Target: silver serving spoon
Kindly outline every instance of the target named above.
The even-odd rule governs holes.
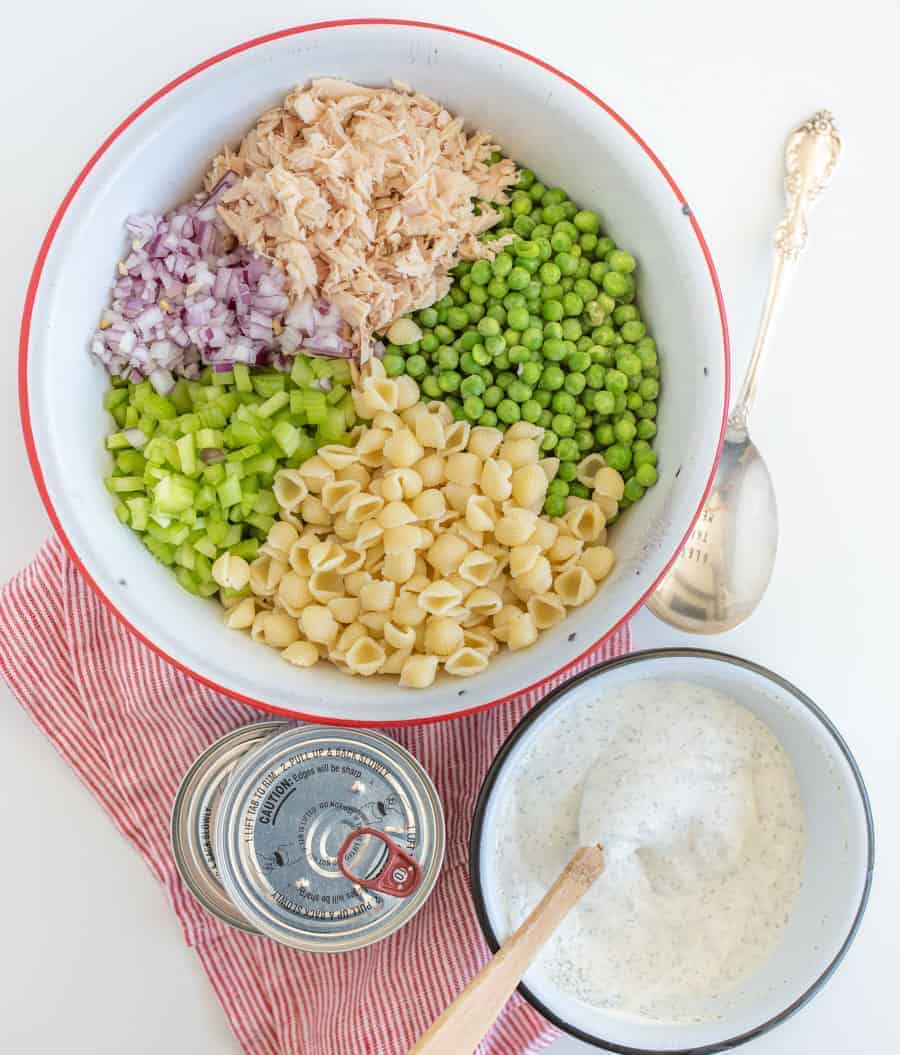
[[[829,183],[842,147],[831,113],[822,110],[790,135],[785,154],[787,211],[775,234],[773,267],[756,343],[739,395],[727,422],[725,441],[710,495],[693,531],[678,557],[647,603],[653,614],[676,628],[695,633],[719,633],[739,625],[755,610],[769,584],[777,547],[778,525],[776,500],[765,462],[748,435],[748,417],[756,394],[760,369],[776,316],[807,239],[807,213]]]

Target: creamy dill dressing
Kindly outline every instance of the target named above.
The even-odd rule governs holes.
[[[677,681],[644,680],[595,698],[562,705],[518,761],[500,811],[497,839],[498,891],[511,931],[528,915],[580,844],[604,842],[608,867],[552,938],[538,962],[540,971],[562,990],[591,1005],[659,1020],[702,1020],[716,1017],[728,992],[762,963],[777,944],[800,886],[805,840],[804,812],[793,766],[767,725],[729,697],[709,688]]]

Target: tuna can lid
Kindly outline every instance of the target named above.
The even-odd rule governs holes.
[[[233,903],[256,930],[286,945],[310,951],[340,952],[373,944],[399,928],[421,908],[433,888],[443,860],[445,836],[443,812],[435,787],[422,766],[401,746],[384,735],[364,730],[305,725],[290,728],[263,744],[236,767],[222,797],[216,822],[215,850],[223,885]]]
[[[267,720],[244,726],[234,730],[211,745],[198,757],[184,777],[174,800],[171,819],[171,841],[176,864],[185,883],[200,903],[211,913],[228,924],[251,932],[255,930],[232,903],[221,883],[214,848],[215,819],[226,783],[234,768],[247,753],[275,734],[289,727],[286,721]]]

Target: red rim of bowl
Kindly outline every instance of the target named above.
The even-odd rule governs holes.
[[[527,52],[481,34],[449,26],[414,20],[372,18],[331,20],[292,27],[251,39],[214,55],[170,81],[128,115],[101,144],[76,177],[56,211],[40,247],[28,285],[20,329],[18,378],[21,422],[27,454],[35,482],[50,521],[68,553],[100,601],[157,655],[190,677],[223,694],[267,712],[298,719],[352,727],[417,725],[457,718],[493,707],[540,687],[567,670],[613,634],[635,614],[671,566],[694,527],[711,488],[725,432],[730,384],[730,347],[724,300],[711,253],[698,223],[685,198],[665,166],[640,135],[615,110],[574,78]],[[47,491],[33,436],[28,397],[28,349],[34,304],[43,269],[59,227],[71,203],[95,165],[120,135],[154,104],[194,76],[231,57],[251,49],[287,37],[320,30],[357,26],[393,26],[441,31],[488,44],[535,64],[573,87],[605,111],[639,145],[669,185],[690,224],[707,265],[721,321],[724,363],[723,411],[716,454],[704,492],[688,528],[669,562],[633,607],[600,638],[569,663],[532,684],[488,702],[436,716],[382,722],[327,718],[278,707],[229,689],[196,672],[160,648],[130,622],[100,588],[76,552],[64,529]]]

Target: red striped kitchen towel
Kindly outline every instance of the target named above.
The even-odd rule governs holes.
[[[253,1055],[403,1055],[489,955],[477,923],[468,884],[467,841],[477,791],[489,763],[513,726],[550,686],[483,713],[437,724],[388,731],[420,759],[435,781],[445,806],[448,828],[447,860],[432,897],[412,922],[380,944],[342,955],[309,955],[231,928],[204,912],[181,882],[169,847],[169,809],[183,774],[202,749],[231,729],[260,717],[259,712],[194,682],[151,652],[99,601],[55,538],[0,594],[0,671],[24,707],[103,805],[120,831],[134,844],[166,891],[189,944],[197,953],[244,1051]],[[555,1031],[516,994],[478,1050],[478,1055],[523,1055],[539,1051],[555,1037]],[[630,649],[628,627],[578,663],[577,669]]]

